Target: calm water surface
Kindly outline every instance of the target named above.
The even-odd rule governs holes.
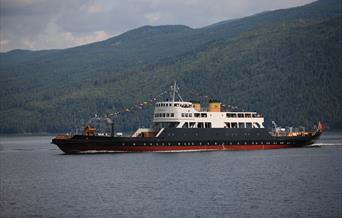
[[[165,153],[129,153],[107,154],[65,155],[50,143],[52,137],[15,136],[9,137],[0,136],[0,217],[205,217],[342,217],[342,133],[326,133],[318,143],[322,147],[256,151]]]

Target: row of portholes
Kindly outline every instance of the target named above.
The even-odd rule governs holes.
[[[208,142],[205,143],[199,142],[198,145],[223,145],[221,146],[228,145],[247,145],[249,144],[256,145],[260,144],[261,145],[265,143],[261,142],[260,143],[256,142],[249,142],[245,141],[244,143],[236,142],[237,143],[229,142],[221,142],[223,143],[216,142],[212,143]],[[165,146],[172,146],[172,143],[168,142],[166,143],[143,143],[144,146]],[[185,146],[192,146],[197,145],[193,142],[177,142],[177,145],[180,146],[184,145]],[[278,144],[282,145],[286,143],[285,142],[282,141]],[[277,145],[278,143],[279,142],[273,142],[272,145]],[[265,144],[268,145],[272,144],[270,143],[272,142],[266,142]],[[122,142],[122,146],[124,146],[127,144],[123,143]],[[136,146],[136,142],[131,145]],[[291,142],[287,142],[286,144],[291,144]]]

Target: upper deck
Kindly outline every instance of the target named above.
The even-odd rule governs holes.
[[[221,111],[218,105],[219,110],[214,111],[202,109],[198,108],[198,103],[194,104],[192,102],[180,101],[164,101],[162,102],[157,102],[155,105],[154,117],[153,121],[156,125],[160,124],[164,126],[182,128],[264,128],[263,124],[264,120],[263,116],[255,112],[241,112]],[[220,105],[219,101],[212,104]],[[208,108],[212,107],[210,102]]]

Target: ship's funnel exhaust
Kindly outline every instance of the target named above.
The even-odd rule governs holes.
[[[196,111],[200,112],[201,110],[201,105],[199,101],[192,101],[192,106]]]
[[[221,112],[221,102],[217,100],[210,100],[209,103],[208,108],[208,112]]]

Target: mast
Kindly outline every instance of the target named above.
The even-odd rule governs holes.
[[[114,137],[114,116],[111,123],[111,137]]]
[[[173,103],[175,100],[175,96],[177,87],[176,80],[173,87],[172,100]]]
[[[170,97],[172,98],[172,102],[175,102],[176,95],[176,93],[180,101],[184,101],[183,100],[178,91],[179,88],[177,86],[177,82],[175,81],[173,86],[171,86],[171,90]]]

